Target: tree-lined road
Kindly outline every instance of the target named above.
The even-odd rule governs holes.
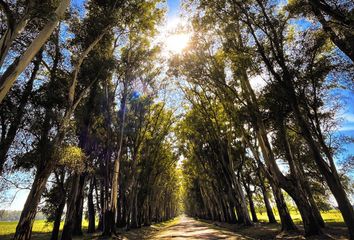
[[[343,0],[166,0],[132,0],[128,1],[104,0],[0,0],[0,210],[22,209],[15,221],[9,224],[0,219],[0,239],[13,240],[79,240],[127,239],[132,240],[161,239],[288,239],[335,240],[354,239],[354,208],[351,201],[353,185],[354,158],[351,150],[354,110],[350,103],[353,97],[354,41],[353,1]],[[46,222],[37,220],[39,211],[45,215]],[[21,196],[15,194],[24,189],[30,190]],[[194,219],[181,216],[182,212]]]

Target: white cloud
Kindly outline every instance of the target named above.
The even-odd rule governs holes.
[[[350,131],[354,131],[354,125],[348,125],[346,126],[342,126],[342,127],[338,129],[338,131],[343,132]]]
[[[347,122],[354,123],[354,114],[348,113],[346,113],[342,115],[342,117],[346,123]]]
[[[342,124],[340,125],[342,125],[338,130],[339,132],[343,132],[354,131],[354,114],[350,113],[342,113],[337,115],[337,120],[339,120]]]

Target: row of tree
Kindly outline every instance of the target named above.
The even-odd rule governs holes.
[[[151,44],[164,13],[159,0],[135,0],[131,1],[109,0],[90,0],[78,9],[73,6],[67,11],[70,1],[13,0],[1,2],[1,40],[0,44],[2,72],[0,83],[0,110],[1,128],[0,155],[0,173],[6,180],[17,170],[33,172],[34,178],[16,229],[14,239],[30,239],[34,220],[39,207],[53,223],[52,239],[58,239],[60,223],[65,215],[65,221],[61,239],[70,239],[75,235],[82,235],[82,220],[86,215],[89,223],[88,232],[102,231],[105,236],[115,235],[118,227],[134,228],[172,218],[178,214],[178,201],[179,178],[176,171],[177,158],[173,150],[173,138],[170,134],[175,118],[172,111],[157,99],[162,82],[161,73],[160,46]],[[98,217],[98,226],[94,225]]]
[[[292,219],[284,197],[283,190],[291,197],[300,213],[306,235],[321,235],[325,226],[318,207],[318,197],[329,198],[326,194],[330,193],[334,196],[349,231],[350,238],[354,240],[354,211],[348,195],[351,191],[348,177],[342,172],[338,172],[334,158],[345,141],[334,134],[337,122],[336,115],[340,109],[332,90],[339,87],[350,88],[353,80],[353,36],[353,1],[302,1],[234,0],[191,0],[184,3],[191,13],[190,20],[193,34],[189,48],[182,54],[172,59],[170,73],[180,79],[180,87],[188,101],[190,108],[178,129],[181,141],[180,151],[186,158],[183,169],[185,180],[187,213],[193,216],[248,225],[258,221],[253,199],[256,193],[262,195],[270,223],[276,221],[270,203],[270,188],[274,198],[283,231],[292,231],[297,229]],[[264,87],[255,86],[263,82]]]

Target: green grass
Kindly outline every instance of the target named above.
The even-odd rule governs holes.
[[[178,222],[178,218],[176,218],[171,220],[160,223],[155,224],[150,227],[144,227],[130,231],[125,232],[124,230],[121,235],[129,239],[143,239],[142,236],[144,236],[144,239],[150,236],[160,229],[174,225]],[[52,223],[48,223],[44,220],[36,220],[33,225],[32,236],[33,239],[44,240],[50,238],[50,234],[52,230],[53,225]],[[15,233],[17,222],[0,222],[0,240],[8,240],[12,239],[14,233]],[[97,234],[87,235],[83,238],[88,239],[98,239]],[[82,224],[85,233],[88,226],[88,221],[84,220]],[[64,222],[61,222],[60,231],[63,228]]]
[[[329,210],[331,211],[321,212],[321,214],[323,218],[326,223],[343,223],[344,221],[340,211],[336,210]],[[290,213],[293,220],[295,224],[301,224],[302,222],[300,212],[293,210],[291,210]],[[260,222],[268,222],[268,217],[266,213],[267,212],[262,212],[262,214],[261,214],[257,212],[257,216]],[[278,215],[276,211],[274,211],[276,220],[279,221],[280,221],[279,215]]]
[[[46,222],[46,220],[35,220],[32,230],[33,234],[42,233],[40,234],[47,233],[51,233],[54,224]],[[9,236],[14,234],[16,230],[16,227],[18,222],[17,221],[11,222],[1,222],[0,220],[0,239],[4,239],[1,237],[5,236]],[[82,224],[84,229],[88,227],[88,223],[85,219]],[[60,229],[61,231],[65,222],[61,222]]]
[[[344,222],[343,218],[341,214],[338,210],[332,210],[325,212],[321,213],[321,214],[325,221],[326,222],[331,223],[329,222],[334,222],[338,223],[339,222],[343,223]]]
[[[6,235],[14,233],[17,225],[17,222],[0,222],[0,236],[2,235]],[[34,223],[33,228],[33,232],[51,232],[52,228],[52,224],[46,223],[46,221],[44,220],[36,220]]]

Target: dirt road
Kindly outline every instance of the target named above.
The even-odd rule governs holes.
[[[211,224],[206,223],[199,221],[183,216],[182,216],[177,223],[171,226],[161,230],[156,234],[149,239],[186,239],[190,240],[195,239],[233,239],[237,240],[250,239],[252,238],[246,238],[229,231],[219,228]]]

